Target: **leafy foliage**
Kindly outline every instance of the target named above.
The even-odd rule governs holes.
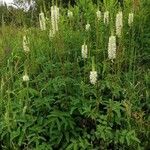
[[[59,30],[54,37],[49,37],[50,23],[51,23],[49,6],[45,5],[42,1],[37,1],[39,9],[26,11],[14,9],[13,12],[20,12],[13,15],[15,19],[9,22],[6,14],[2,12],[4,16],[0,30],[0,76],[1,80],[0,95],[0,149],[24,150],[28,149],[39,150],[60,150],[64,149],[69,150],[98,150],[113,149],[117,150],[136,149],[149,149],[150,125],[150,119],[149,115],[150,111],[149,97],[150,81],[149,58],[149,22],[150,17],[149,8],[150,3],[145,0],[138,3],[131,3],[131,1],[126,1],[120,5],[117,0],[106,0],[102,3],[95,4],[90,0],[78,0],[74,7],[68,4],[68,8],[60,7],[60,14]],[[121,39],[117,38],[117,58],[112,62],[107,57],[107,48],[109,36],[114,31],[115,19],[115,14],[122,9],[124,16],[124,21],[123,31]],[[107,10],[111,12],[109,25],[105,25],[103,21],[103,17],[98,21],[96,17],[97,8],[101,10],[102,14]],[[47,27],[46,31],[39,30],[38,14],[41,8],[44,12],[46,17],[46,23]],[[95,69],[98,75],[97,83],[93,86],[89,80],[90,72],[93,66],[90,59],[95,57]],[[29,40],[28,45],[30,49],[30,53],[24,53],[22,45],[22,38],[25,34]],[[88,59],[83,59],[81,55],[81,47],[84,42],[88,45]],[[128,12],[134,11],[135,16],[132,28],[127,24],[128,18]],[[73,12],[73,18],[70,19],[66,14],[68,9]],[[29,82],[23,81],[23,76],[27,71],[29,78]],[[89,22],[91,26],[89,31],[85,31],[85,26]]]

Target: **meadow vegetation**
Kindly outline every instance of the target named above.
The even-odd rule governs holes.
[[[5,150],[108,150],[148,150],[150,147],[150,90],[150,63],[150,29],[149,25],[150,17],[150,2],[147,0],[125,0],[122,5],[116,0],[105,0],[96,4],[89,0],[78,0],[74,6],[70,5],[63,7],[53,0],[53,5],[49,6],[45,3],[41,3],[40,9],[38,13],[18,10],[18,18],[16,17],[8,23],[7,17],[2,12],[0,32],[0,133],[0,149]]]

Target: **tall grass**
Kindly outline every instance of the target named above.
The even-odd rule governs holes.
[[[116,150],[137,149],[149,149],[150,124],[149,111],[150,110],[149,99],[150,73],[148,67],[149,53],[148,49],[150,31],[148,23],[150,16],[145,4],[150,5],[147,1],[139,1],[139,4],[129,1],[125,1],[122,7],[116,0],[105,0],[104,3],[94,4],[90,1],[80,0],[75,7],[69,6],[67,9],[59,6],[59,13],[58,30],[54,34],[50,8],[47,11],[46,6],[41,6],[41,12],[43,12],[46,22],[46,31],[44,28],[40,29],[40,25],[38,21],[36,26],[27,27],[25,21],[23,27],[17,27],[14,25],[6,25],[4,19],[0,32],[0,77],[1,81],[0,102],[0,149],[7,149],[18,150],[25,149],[46,150],[57,149],[76,150],[80,149],[95,150],[112,149]],[[116,20],[116,15],[121,10],[123,14],[123,24],[121,32],[121,36],[117,36],[115,24]],[[110,36],[115,36],[117,42],[110,45],[110,51],[114,57],[110,58],[108,52],[108,44]],[[87,57],[82,57],[82,46],[85,42],[87,46]],[[128,21],[129,12],[134,14],[133,24],[129,25]],[[109,11],[109,22],[104,24],[104,12]],[[30,50],[26,52],[23,43],[23,37],[27,36],[25,43]],[[98,19],[96,13],[100,9],[102,16]],[[74,16],[68,17],[68,9],[71,11]],[[86,24],[90,24],[90,28],[86,30]],[[116,52],[112,51],[116,43]],[[97,73],[91,74],[92,70]]]

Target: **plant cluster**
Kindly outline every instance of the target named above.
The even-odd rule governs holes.
[[[79,0],[74,7],[69,5],[68,8],[59,7],[56,2],[47,10],[45,5],[42,6],[38,16],[39,20],[36,27],[30,27],[24,26],[16,29],[14,25],[6,26],[3,19],[0,31],[0,122],[0,149],[5,150],[98,150],[105,150],[109,149],[116,150],[142,150],[149,149],[150,145],[150,119],[149,115],[150,111],[150,100],[149,96],[150,82],[149,57],[150,30],[148,22],[150,18],[150,15],[148,7],[150,4],[145,1],[133,1],[128,0],[124,2],[123,7],[115,0],[104,0],[104,3],[93,4],[91,0]]]

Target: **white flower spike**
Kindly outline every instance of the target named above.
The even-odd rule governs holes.
[[[116,36],[112,35],[109,37],[108,48],[108,58],[113,61],[116,57]]]
[[[51,19],[52,27],[53,35],[55,35],[55,34],[58,30],[59,16],[59,8],[56,6],[51,6]]]
[[[88,49],[86,43],[85,45],[85,41],[84,44],[82,46],[81,55],[82,53],[82,58],[85,59],[88,57]]]
[[[29,43],[26,36],[24,34],[23,39],[23,49],[25,53],[28,53],[30,50],[28,44],[29,46]]]
[[[46,30],[46,20],[43,12],[42,11],[39,15],[39,17],[40,29],[43,30],[41,31]]]
[[[90,71],[90,83],[94,85],[96,84],[98,75],[97,76],[97,71]]]
[[[121,36],[123,25],[123,15],[122,11],[121,11],[117,13],[116,18],[116,34],[118,37],[122,37]]]
[[[96,14],[98,21],[101,19],[102,15],[100,10],[97,10]]]
[[[128,25],[131,26],[133,22],[134,18],[134,14],[133,13],[129,13],[128,20]]]
[[[105,11],[107,12],[104,12],[104,24],[108,25],[109,21],[109,11]]]
[[[96,84],[98,75],[97,72],[96,70],[95,72],[95,66],[94,57],[92,57],[92,71],[90,71],[90,83],[94,85]]]

